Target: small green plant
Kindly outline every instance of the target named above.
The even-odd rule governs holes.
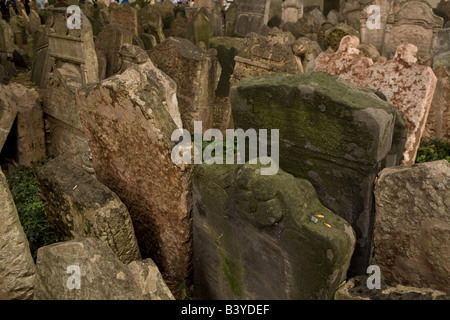
[[[38,195],[38,188],[35,175],[37,168],[33,166],[18,166],[15,171],[6,176],[19,216],[20,221],[29,242],[31,252],[34,259],[36,260],[37,249],[43,246],[57,242],[56,236],[46,217],[44,206]]]
[[[434,161],[439,160],[446,160],[450,162],[450,143],[443,141],[439,139],[434,139],[427,142],[423,142],[419,147],[416,159],[416,163],[421,163]]]

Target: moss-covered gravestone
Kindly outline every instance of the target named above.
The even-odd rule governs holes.
[[[345,278],[355,243],[354,232],[347,222],[324,207],[319,201],[312,185],[304,179],[298,179],[280,169],[276,175],[260,175],[261,165],[205,165],[197,166],[194,175],[194,285],[196,297],[202,299],[330,299],[339,285]]]
[[[361,88],[335,76],[320,72],[313,72],[308,74],[296,75],[276,74],[244,79],[231,89],[230,95],[235,128],[272,129],[279,129],[280,141],[280,167],[295,176],[307,179],[313,184],[321,202],[332,211],[347,220],[356,232],[357,242],[349,274],[364,274],[370,258],[374,217],[373,185],[378,172],[386,165],[397,165],[400,159],[405,141],[406,131],[405,123],[397,109],[377,96],[373,91]]]

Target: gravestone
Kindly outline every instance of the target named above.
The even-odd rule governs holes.
[[[112,2],[109,7],[109,13],[110,23],[114,23],[119,25],[125,29],[131,32],[135,35],[138,35],[138,23],[137,12],[135,8],[130,5],[130,3],[119,4],[115,2]]]
[[[248,34],[243,48],[235,58],[236,65],[230,80],[231,86],[244,78],[266,74],[275,73],[287,73],[294,74],[303,73],[303,67],[300,57],[296,56],[292,50],[291,45],[295,40],[290,33],[274,30],[269,32],[267,37],[252,33]]]
[[[450,218],[448,211],[450,204],[450,163],[445,160],[441,160],[408,166],[401,166],[384,169],[381,173],[375,188],[376,206],[376,220],[374,233],[375,251],[375,258],[384,279],[407,286],[424,287],[449,292],[450,286],[449,253],[450,247]]]
[[[336,53],[324,52],[319,55],[316,60],[316,71],[322,71],[337,75],[342,78],[363,87],[371,88],[382,92],[390,103],[398,108],[405,119],[408,129],[408,134],[402,157],[401,164],[410,164],[414,163],[433,97],[437,80],[431,68],[417,64],[415,56],[418,48],[411,44],[399,46],[393,60],[373,62],[372,59],[359,55],[359,38],[352,36],[347,36],[342,39],[339,49]]]
[[[303,15],[303,3],[299,0],[287,0],[282,3],[282,20],[285,22],[292,22],[294,23],[301,19]]]
[[[235,29],[234,31],[237,36],[245,37],[249,32],[257,32],[262,26],[267,24],[269,15],[270,4],[270,0],[236,0],[236,16]]]
[[[213,26],[210,15],[205,8],[200,8],[193,18],[193,19],[188,22],[186,35],[187,39],[196,45],[199,45],[201,41],[208,50],[210,42],[210,40],[214,35],[214,31]]]
[[[204,8],[209,12],[207,13],[212,14],[215,2],[218,2],[215,0],[198,0],[194,2],[194,7],[199,8]]]
[[[16,118],[17,112],[17,105],[13,99],[13,95],[9,86],[7,86],[0,84],[0,145],[0,151],[3,149],[4,145],[7,140],[8,136]]]
[[[149,51],[149,56],[156,66],[174,80],[177,85],[177,95],[183,127],[192,133],[194,121],[202,121],[204,130],[211,128],[213,121],[213,111],[212,107],[215,99],[215,91],[220,77],[221,69],[220,65],[216,57],[216,52],[213,48],[206,52],[185,39],[170,37]]]
[[[14,51],[17,47],[14,40],[14,34],[13,30],[9,24],[9,23],[2,19],[0,19],[0,63],[4,68],[7,73],[11,76],[17,75],[13,62],[11,60]]]
[[[137,14],[138,30],[138,34],[140,37],[144,33],[154,35],[158,43],[159,43],[165,39],[163,31],[163,24],[161,15],[159,11],[154,8],[154,6],[147,5],[143,9],[139,10]]]
[[[0,202],[2,205],[0,208],[0,300],[29,300],[33,298],[34,290],[35,268],[34,262],[30,252],[28,241],[20,222],[18,213],[6,179],[2,171],[0,169]]]
[[[73,155],[77,157],[77,163],[82,166],[87,170],[92,172],[92,164],[90,158],[90,150],[86,140],[83,127],[80,121],[76,99],[76,94],[82,86],[82,82],[79,75],[72,71],[64,68],[55,68],[53,72],[50,74],[47,87],[42,91],[42,101],[45,118],[47,149],[48,153],[56,157],[65,154]]]
[[[10,84],[9,86],[13,100],[17,106],[17,113],[15,129],[12,133],[15,137],[15,143],[14,147],[15,151],[15,159],[18,164],[29,166],[34,162],[40,162],[45,160],[46,156],[46,150],[45,135],[43,111],[38,92],[34,89],[30,89],[18,84]]]
[[[125,204],[129,211],[143,258],[152,257],[165,275],[177,285],[188,280],[191,270],[192,241],[191,226],[191,215],[192,204],[190,188],[192,170],[191,166],[177,166],[172,162],[171,153],[175,143],[171,141],[172,132],[178,128],[179,115],[176,92],[177,88],[174,81],[154,66],[149,58],[146,62],[133,65],[120,74],[107,78],[94,86],[86,87],[79,91],[77,99],[80,115],[92,153],[94,167],[97,179],[113,191]]]
[[[227,37],[233,37],[235,34],[235,29],[237,14],[237,7],[236,2],[232,2],[229,7],[225,14],[225,33]]]
[[[380,53],[382,52],[385,40],[385,36],[387,20],[389,15],[394,8],[391,1],[387,0],[373,0],[364,7],[361,12],[360,19],[360,30],[361,42],[374,45]],[[372,23],[377,20],[375,20],[373,15],[375,14],[374,11],[369,11],[368,8],[373,5],[380,7],[380,14],[379,19],[380,25],[378,27]]]
[[[230,95],[235,127],[245,129],[279,129],[280,149],[279,167],[297,177],[309,180],[313,185],[322,204],[350,223],[356,233],[356,246],[348,274],[364,274],[371,256],[374,213],[373,182],[379,170],[389,162],[397,165],[405,142],[406,127],[400,114],[395,107],[379,98],[372,90],[362,88],[324,72],[312,72],[298,75],[273,74],[241,80],[232,89]]]
[[[433,46],[433,54],[436,55],[447,52],[450,52],[450,28],[445,28],[438,31]]]
[[[82,84],[94,83],[98,81],[98,63],[94,47],[93,35],[91,26],[86,16],[81,13],[81,29],[76,29],[68,30],[66,23],[66,10],[61,8],[50,9],[51,13],[47,20],[46,26],[44,31],[36,45],[31,76],[31,80],[41,88],[46,88],[49,75],[52,69],[56,66],[70,70],[78,75]]]
[[[60,156],[40,167],[37,173],[37,179],[40,197],[43,202],[47,217],[60,242],[74,239],[80,237],[94,237],[106,243],[116,255],[120,261],[126,264],[141,258],[131,219],[127,209],[117,195],[81,168],[75,165],[68,156]]]
[[[405,2],[400,9],[389,21],[386,25],[384,44],[381,54],[389,59],[392,59],[398,46],[402,44],[414,44],[418,49],[418,54],[421,64],[431,66],[433,53],[432,48],[437,33],[443,26],[443,18],[437,16],[433,13],[431,5],[424,1],[415,0]]]
[[[422,139],[426,141],[437,138],[445,141],[450,142],[450,67],[442,65],[434,69],[434,72],[437,78],[437,83],[426,124],[423,134]]]
[[[175,19],[175,15],[174,11],[175,5],[170,1],[172,0],[163,0],[163,1],[154,5],[155,9],[156,9],[160,12],[162,19],[163,24],[165,29],[170,29],[172,21]]]
[[[121,262],[109,247],[99,239],[91,238],[78,238],[74,240],[58,243],[40,248],[38,252],[36,268],[35,300],[161,300],[173,300],[173,296],[162,279],[159,271],[151,259],[133,262],[127,265]],[[79,278],[77,284],[77,274]]]
[[[306,180],[296,178],[280,169],[276,175],[260,176],[261,165],[197,165],[194,176],[194,285],[196,298],[220,300],[251,299],[331,299],[336,289],[345,277],[355,243],[354,232],[347,222],[324,207],[319,201],[312,185]],[[311,218],[319,214],[323,217],[318,219],[317,223],[312,222]]]
[[[359,20],[362,9],[359,0],[345,0],[341,2],[340,10],[340,14],[341,14],[343,18],[345,23],[349,26],[357,30],[361,29],[360,28],[360,22]]]
[[[95,47],[99,62],[99,79],[102,80],[111,76],[118,72],[122,63],[118,54],[118,52],[124,43],[132,44],[133,40],[133,33],[117,24],[108,24],[103,29],[95,40]]]

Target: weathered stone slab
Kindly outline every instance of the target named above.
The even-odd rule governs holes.
[[[201,165],[196,168],[194,182],[194,218],[195,290],[199,299],[330,299],[339,285],[345,277],[355,243],[354,232],[347,222],[327,209],[320,203],[312,186],[308,181],[296,178],[280,169],[276,175],[262,176],[258,173],[260,165]],[[317,223],[311,222],[311,217],[318,214],[323,215]]]
[[[267,37],[252,33],[248,34],[243,48],[235,58],[236,65],[230,80],[232,86],[241,80],[248,77],[274,73],[283,73],[296,74],[303,73],[303,66],[300,57],[296,56],[292,50],[291,45],[295,39],[288,33],[274,30],[270,32]]]
[[[138,35],[138,20],[136,8],[132,7],[130,3],[124,3],[119,5],[118,3],[112,2],[109,7],[109,13],[110,23],[119,25],[125,29],[131,32],[135,35]]]
[[[279,129],[280,141],[280,168],[298,177],[309,180],[315,188],[321,202],[333,212],[347,220],[355,230],[357,242],[349,272],[351,274],[365,273],[371,254],[372,232],[374,220],[373,197],[373,182],[379,170],[385,166],[398,164],[405,141],[406,127],[400,114],[396,108],[378,97],[375,93],[323,72],[312,72],[307,74],[295,75],[276,74],[244,79],[232,88],[230,96],[235,127],[245,129]]]
[[[433,45],[433,54],[436,55],[450,51],[450,28],[445,28],[438,31]]]
[[[365,6],[361,13],[361,42],[373,44],[379,50],[381,54],[389,59],[393,58],[396,51],[397,47],[403,44],[414,44],[418,49],[417,55],[420,63],[426,65],[431,66],[433,54],[433,46],[438,32],[443,26],[443,18],[437,16],[433,13],[431,5],[425,1],[421,0],[405,1],[402,3],[394,3],[384,0],[375,0]],[[369,28],[367,23],[368,19],[374,13],[367,10],[370,5],[375,5],[379,6],[381,10],[380,21],[380,28]]]
[[[106,243],[123,263],[128,263],[141,258],[130,216],[127,209],[117,195],[81,168],[72,163],[70,157],[60,156],[40,168],[37,175],[40,195],[45,207],[48,219],[60,242],[80,237],[93,237],[101,240]]]
[[[47,134],[47,147],[48,153],[56,157],[63,154],[69,154],[77,156],[79,160],[78,163],[83,166],[87,170],[93,171],[90,156],[90,149],[84,133],[84,128],[81,123],[76,100],[76,95],[78,91],[82,86],[82,80],[76,73],[64,68],[55,68],[49,77],[47,88],[42,91],[42,102],[45,115],[45,122]]]
[[[151,256],[166,275],[179,284],[188,278],[190,271],[192,238],[191,231],[191,200],[190,183],[192,170],[190,166],[177,166],[172,162],[171,153],[175,144],[171,140],[172,132],[178,128],[172,116],[174,109],[178,109],[176,102],[176,84],[166,75],[154,67],[151,61],[129,67],[122,74],[113,76],[80,92],[78,100],[81,119],[86,131],[86,135],[91,149],[95,171],[98,180],[115,192],[126,205],[130,213],[141,252],[144,258]]]
[[[294,23],[301,19],[303,15],[303,5],[302,1],[298,0],[287,0],[282,3],[282,20],[286,22],[292,22]]]
[[[33,298],[35,271],[35,267],[33,259],[30,252],[28,241],[21,225],[17,211],[5,177],[0,169],[0,203],[2,204],[0,208],[0,300],[28,300]]]
[[[70,70],[78,75],[81,80],[82,84],[94,83],[98,81],[98,63],[94,45],[92,28],[90,22],[84,14],[81,15],[81,29],[75,29],[69,30],[66,25],[66,8],[53,8],[50,15],[47,20],[46,26],[44,31],[36,46],[35,58],[33,64],[31,80],[42,88],[46,88],[48,81],[48,77],[54,66]]]
[[[422,137],[423,140],[430,140],[436,138],[449,142],[450,142],[450,66],[441,66],[433,70],[438,80],[437,83],[436,88],[425,128]]]
[[[260,28],[262,26],[267,24],[269,16],[270,0],[236,0],[237,9],[236,14],[235,31],[234,29],[235,34],[242,37],[246,35],[251,32],[257,32]]]
[[[13,100],[17,106],[16,131],[14,132],[16,143],[16,159],[17,163],[23,165],[30,165],[34,162],[44,161],[46,157],[46,151],[45,134],[43,112],[38,92],[34,89],[29,89],[19,84],[10,84],[9,87],[11,91]]]
[[[177,95],[180,112],[184,128],[193,133],[193,128],[194,121],[202,121],[204,130],[211,128],[213,119],[212,107],[214,102],[215,92],[220,76],[221,68],[216,56],[216,50],[204,51],[185,39],[170,37],[149,51],[149,56],[156,66],[174,80],[177,85]]]
[[[381,289],[367,289],[367,280],[368,276],[358,276],[348,280],[345,285],[337,290],[334,297],[335,300],[448,300],[450,299],[449,295],[444,292],[428,288],[419,288],[391,283],[387,281],[381,280]]]
[[[205,8],[201,8],[189,22],[188,21],[186,36],[190,41],[196,45],[200,45],[202,42],[208,50],[211,38],[214,36],[214,32],[212,20],[211,16]]]
[[[120,262],[109,247],[100,240],[92,238],[79,238],[74,240],[59,243],[43,247],[38,250],[36,269],[35,293],[34,300],[127,300],[170,299],[166,293],[167,287],[156,274],[145,277],[141,274],[146,266],[150,268],[154,267],[146,261],[132,263],[130,267]],[[156,286],[164,288],[162,296],[153,295],[153,292],[143,291],[144,288]],[[77,275],[79,275],[79,283],[77,283]]]
[[[410,164],[414,163],[431,104],[437,80],[431,68],[416,64],[417,47],[411,44],[398,46],[394,60],[374,62],[369,58],[361,56],[358,49],[359,39],[354,36],[347,36],[342,39],[339,49],[336,53],[324,52],[317,57],[315,70],[331,73],[360,86],[374,89],[383,93],[389,102],[397,107],[403,115],[408,128],[408,135],[403,154],[402,164]]]
[[[111,76],[119,71],[121,66],[121,60],[118,52],[122,46],[126,43],[132,44],[133,40],[133,33],[116,24],[107,24],[96,38],[95,44],[95,48],[99,62],[99,79],[102,80]]]
[[[450,205],[450,163],[444,160],[410,166],[402,166],[384,169],[381,173],[375,188],[376,206],[376,220],[374,233],[375,251],[375,259],[385,279],[404,285],[437,289],[449,293],[450,285],[450,218],[448,212]]]
[[[3,147],[7,139],[17,114],[17,105],[13,100],[13,96],[11,91],[9,87],[4,85],[0,84],[0,152]]]

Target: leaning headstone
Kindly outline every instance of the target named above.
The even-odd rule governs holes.
[[[12,56],[14,51],[17,47],[14,40],[14,34],[13,30],[6,20],[0,19],[0,63],[4,68],[7,73],[11,76],[17,75],[14,65],[11,61]]]
[[[235,127],[245,129],[279,129],[280,147],[280,168],[298,177],[309,180],[313,185],[321,202],[334,213],[342,217],[351,224],[356,233],[357,242],[349,271],[352,275],[365,273],[371,255],[374,214],[373,182],[379,170],[387,164],[396,165],[400,159],[405,139],[406,127],[400,114],[395,107],[379,98],[373,91],[359,87],[330,74],[318,72],[296,75],[274,74],[242,80],[233,87],[230,95]]]
[[[359,39],[354,36],[347,36],[342,39],[337,53],[323,52],[316,58],[316,71],[322,71],[337,75],[342,78],[363,87],[371,88],[382,92],[386,97],[388,102],[396,106],[402,112],[408,127],[408,135],[403,154],[402,164],[413,164],[415,159],[428,114],[435,89],[437,80],[431,68],[416,64],[417,47],[411,44],[398,46],[394,59],[389,61],[373,63],[372,59],[359,55]]]
[[[261,165],[245,165],[203,165],[196,168],[194,180],[194,282],[195,294],[199,299],[331,299],[336,289],[345,277],[355,243],[354,231],[346,221],[334,214],[320,203],[312,185],[304,179],[298,179],[280,169],[276,175],[260,176]]]
[[[215,92],[220,75],[221,69],[220,65],[216,57],[216,51],[212,49],[206,52],[196,46],[191,42],[185,39],[170,37],[149,51],[149,55],[154,64],[175,81],[177,85],[177,95],[179,106],[184,128],[193,133],[194,121],[203,121],[203,130],[211,129],[213,120],[212,106],[215,98]]]
[[[40,197],[43,202],[48,219],[60,242],[80,237],[93,237],[101,240],[109,246],[121,262],[126,264],[141,258],[130,216],[127,209],[117,195],[81,168],[75,165],[68,156],[60,156],[39,168],[37,175]]]
[[[0,151],[1,151],[7,139],[16,117],[17,113],[17,106],[13,99],[13,95],[9,87],[4,85],[0,84]]]
[[[214,35],[213,25],[211,20],[211,16],[205,8],[201,8],[195,15],[192,20],[189,21],[187,27],[187,31],[186,35],[187,39],[196,45],[199,45],[201,41],[204,43],[207,49],[209,48],[210,40]]]
[[[35,267],[27,239],[20,222],[16,207],[5,177],[0,169],[0,203],[2,204],[0,208],[0,300],[28,300],[33,298],[35,271]]]
[[[17,113],[15,131],[13,133],[15,137],[16,158],[15,159],[18,164],[28,166],[35,162],[45,161],[46,155],[46,151],[45,134],[43,110],[40,101],[39,93],[34,89],[30,89],[18,84],[10,84],[9,87],[11,91],[13,100],[17,106]]]
[[[375,188],[376,206],[376,220],[374,233],[375,253],[375,260],[380,269],[384,279],[408,286],[431,288],[449,292],[450,286],[449,252],[450,248],[450,218],[448,212],[450,205],[450,162],[441,160],[409,166],[403,166],[387,168],[381,172]]]
[[[68,30],[66,22],[66,10],[61,8],[52,9],[44,31],[36,46],[35,58],[33,62],[31,80],[42,88],[46,88],[50,71],[56,66],[69,70],[78,74],[82,84],[94,83],[98,81],[98,63],[95,51],[93,38],[92,27],[86,16],[82,12],[81,19],[81,29],[76,29]]]
[[[282,3],[282,20],[285,22],[292,22],[294,23],[301,19],[303,15],[303,5],[302,1],[298,0],[287,0]]]
[[[74,72],[63,68],[55,68],[50,75],[46,89],[42,91],[42,99],[47,135],[47,149],[49,153],[55,157],[65,154],[71,154],[78,157],[79,162],[87,171],[92,171],[92,165],[90,159],[90,150],[86,140],[83,127],[80,121],[76,99],[76,94],[82,86],[82,81],[79,75]]]
[[[236,11],[235,34],[242,37],[246,35],[251,32],[257,32],[261,26],[266,25],[268,21],[270,5],[270,0],[235,0],[237,6]]]
[[[133,33],[117,24],[109,24],[104,27],[95,40],[95,48],[99,61],[99,79],[102,80],[111,76],[118,72],[121,66],[121,61],[118,52],[124,43],[132,44],[133,40]]]
[[[34,300],[129,300],[172,299],[166,285],[156,273],[146,276],[140,272],[145,272],[145,266],[153,267],[145,261],[139,262],[137,266],[133,263],[127,266],[121,262],[107,245],[100,240],[93,238],[80,238],[70,241],[58,243],[40,248],[37,255],[35,290]],[[161,291],[150,291],[146,288],[161,287]],[[158,298],[154,293],[161,294]],[[136,269],[140,267],[142,271]]]
[[[425,141],[437,138],[445,141],[450,142],[450,103],[449,105],[450,97],[450,63],[449,66],[440,66],[433,70],[438,80],[436,86],[436,88],[425,127],[422,138]]]
[[[115,192],[128,208],[143,258],[151,256],[166,275],[179,285],[189,277],[192,248],[191,221],[191,199],[190,186],[192,166],[177,166],[172,162],[171,153],[175,143],[170,140],[174,130],[180,128],[176,123],[179,119],[175,82],[154,66],[149,58],[145,63],[137,64],[130,67],[121,74],[112,76],[93,86],[87,87],[80,91],[77,100],[81,118],[92,153],[95,172],[98,180]]]
[[[294,74],[303,73],[303,66],[300,57],[296,56],[292,50],[291,45],[295,40],[290,33],[274,30],[269,32],[268,36],[262,36],[255,33],[251,33],[247,35],[245,44],[243,48],[235,58],[236,64],[230,81],[232,85],[245,78],[260,75],[274,73],[285,73]]]

